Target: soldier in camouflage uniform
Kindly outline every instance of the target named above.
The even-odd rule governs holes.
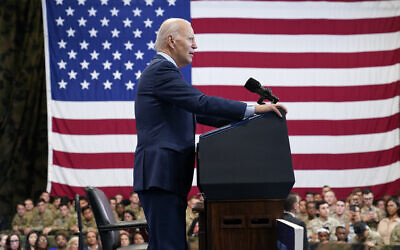
[[[44,200],[43,199],[39,199],[37,203],[37,213],[34,213],[32,223],[25,228],[25,234],[27,234],[31,231],[37,231],[41,232],[44,228],[49,226],[52,225],[53,221],[53,214],[50,210],[46,209],[46,204]]]
[[[363,197],[364,205],[361,209],[361,220],[367,224],[371,230],[376,231],[380,220],[383,219],[383,215],[380,210],[373,205],[374,196],[370,189],[364,189],[363,192]]]
[[[129,199],[130,200],[130,204],[125,207],[125,210],[129,210],[133,212],[136,220],[145,220],[145,217],[143,209],[141,205],[140,204],[139,198],[137,194],[138,193],[132,192]]]
[[[16,208],[17,212],[13,218],[11,224],[13,232],[19,235],[22,234],[23,234],[24,230],[25,229],[27,225],[27,221],[25,215],[24,217],[26,210],[24,204],[20,203],[18,203]]]
[[[34,211],[33,213],[34,207],[32,199],[26,199],[24,202],[25,208],[26,210],[24,215],[27,221],[27,223],[29,226],[32,222],[33,218]]]
[[[306,205],[308,203],[304,200],[300,200],[302,201],[299,201],[299,211],[296,215],[296,219],[297,218],[301,220],[306,223],[306,220],[308,223],[308,217]]]
[[[337,200],[336,203],[335,209],[336,209],[335,213],[333,217],[334,218],[340,222],[341,226],[345,226],[346,222],[348,219],[348,213],[346,210],[346,205],[344,200]]]
[[[390,244],[393,245],[400,245],[400,224],[399,224],[395,226],[392,232],[390,239]]]
[[[330,239],[332,240],[336,240],[335,231],[336,227],[341,225],[340,224],[335,218],[329,217],[329,206],[327,202],[325,201],[321,201],[316,203],[316,208],[319,212],[320,216],[310,221],[308,225],[307,226],[307,231],[308,237],[311,241],[316,242],[318,241],[318,232],[317,234],[318,229],[323,228],[328,228],[330,233]]]
[[[354,231],[356,235],[352,238],[352,243],[360,244],[364,244],[369,247],[380,246],[384,245],[384,243],[382,239],[378,233],[370,230],[366,224],[362,222],[358,222],[354,224]]]
[[[97,232],[97,228],[94,216],[93,217],[93,213],[90,207],[88,206],[86,206],[82,208],[82,213],[83,217],[82,222],[82,232],[85,233],[86,233],[91,230]]]
[[[54,220],[53,224],[49,227],[44,228],[43,231],[44,234],[54,233],[61,230],[72,233],[71,228],[72,230],[73,226],[77,225],[77,219],[75,216],[71,216],[69,212],[69,208],[67,204],[62,204],[60,205],[59,206],[59,211],[60,217]]]

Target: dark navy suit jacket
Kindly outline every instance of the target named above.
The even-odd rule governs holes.
[[[195,132],[196,122],[218,127],[232,121],[242,119],[246,109],[245,103],[205,95],[185,81],[177,67],[161,55],[156,55],[141,75],[137,88],[135,103],[135,112],[138,141],[134,161],[134,191],[148,190],[152,187],[161,188],[181,195],[186,196],[191,188],[193,176],[195,155]]]

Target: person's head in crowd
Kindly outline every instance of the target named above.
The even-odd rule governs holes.
[[[84,207],[89,206],[89,203],[86,197],[80,196],[79,199],[79,205],[81,209]]]
[[[134,214],[131,210],[128,210],[124,211],[124,221],[131,221],[135,220],[135,218]]]
[[[306,214],[307,213],[306,204],[307,203],[306,200],[300,200],[299,203],[299,208],[298,206],[299,210],[299,213],[304,214]]]
[[[325,192],[324,199],[328,204],[330,206],[335,205],[336,199],[335,193],[331,190],[329,190]]]
[[[121,203],[117,203],[116,206],[116,211],[119,217],[123,218],[124,213],[125,209],[124,205]]]
[[[43,234],[39,234],[38,238],[37,238],[35,246],[35,250],[48,250],[49,248],[49,244],[47,236]]]
[[[131,192],[129,199],[131,203],[131,204],[138,205],[140,204],[139,198],[137,193],[135,192]]]
[[[391,218],[395,218],[399,216],[400,205],[398,200],[397,199],[392,197],[393,198],[388,199],[385,204],[386,212],[387,217]]]
[[[57,248],[57,250],[62,250],[66,249],[67,245],[67,237],[65,233],[63,232],[58,232],[55,236],[55,240]]]
[[[345,242],[347,241],[347,237],[345,227],[341,226],[337,226],[335,230],[335,234],[337,238],[338,243],[339,242]]]
[[[68,241],[66,250],[78,250],[79,244],[79,238],[75,236],[73,237]]]
[[[318,239],[320,243],[324,243],[329,242],[330,234],[329,229],[325,227],[321,227],[321,228],[317,230],[318,238]]]
[[[62,202],[59,206],[59,210],[60,216],[63,218],[65,218],[69,215],[70,211],[68,205],[69,204],[63,203]]]
[[[18,203],[16,209],[17,213],[21,218],[25,213],[26,209],[24,204],[22,203]]]
[[[316,203],[316,210],[318,211],[320,219],[327,220],[329,215],[329,204],[325,201],[323,200]]]
[[[46,209],[46,203],[44,199],[40,198],[37,203],[37,209],[40,214],[44,213],[44,212]]]
[[[115,197],[117,203],[122,203],[123,199],[123,195],[121,194],[116,194]]]
[[[310,191],[307,191],[305,194],[305,200],[308,202],[313,202],[314,200],[314,192]]]
[[[123,232],[121,233],[120,234],[120,243],[121,247],[125,247],[130,245],[131,244],[130,241],[130,235],[128,233],[124,232]]]
[[[298,209],[298,199],[296,195],[297,194],[291,193],[290,192],[286,199],[284,203],[284,211],[290,212],[292,213],[296,213]]]
[[[356,188],[354,189],[353,189],[351,193],[353,194],[357,194],[358,196],[362,198],[362,190],[360,188]]]
[[[10,250],[17,250],[21,249],[21,247],[20,238],[18,234],[13,233],[9,235],[8,236],[6,240],[5,249]]]
[[[98,242],[97,244],[97,236],[96,232],[92,231],[88,231],[86,235],[86,240],[88,247],[92,248],[93,247],[97,246]]]
[[[42,199],[46,202],[44,203],[49,203],[50,201],[50,196],[48,192],[45,191],[41,193],[43,194],[40,195],[40,199]]]
[[[356,234],[361,242],[365,241],[367,239],[368,235],[368,230],[369,230],[367,225],[363,222],[356,222],[353,226],[355,234]]]
[[[345,213],[346,209],[346,204],[344,200],[337,200],[335,204],[336,204],[335,209],[335,213],[340,216]]]
[[[35,248],[36,241],[38,237],[39,233],[35,231],[30,231],[26,237],[25,244],[25,249],[28,250],[34,250]]]
[[[357,194],[353,193],[355,194],[351,194],[350,196],[350,200],[349,201],[350,205],[354,205],[361,206],[361,197]]]
[[[322,187],[321,194],[324,198],[326,193],[327,192],[331,190],[330,186],[326,185],[325,185]]]
[[[109,200],[110,205],[113,211],[115,211],[116,205],[117,203],[115,198],[113,197],[112,196]]]
[[[29,212],[33,210],[34,206],[33,201],[32,199],[26,199],[24,202],[24,204],[27,212],[28,210]]]
[[[360,207],[357,205],[350,205],[349,213],[349,217],[352,223],[355,224],[353,223],[361,221],[360,211],[361,211]]]
[[[61,197],[60,196],[56,196],[53,200],[53,202],[52,203],[55,208],[58,209],[60,204],[61,204]]]
[[[187,203],[187,207],[191,210],[193,208],[196,203],[200,202],[200,198],[198,196],[194,195],[193,195],[188,199]]]
[[[90,207],[88,206],[86,206],[82,208],[82,214],[84,218],[88,221],[92,220],[93,218],[93,213]]]
[[[392,198],[392,196],[388,194],[384,194],[383,196],[383,200],[386,202],[387,201],[391,198]]]
[[[314,217],[315,219],[316,211],[315,206],[315,202],[307,202],[306,204],[307,212],[309,220],[313,219]]]
[[[362,193],[363,203],[365,207],[370,208],[372,207],[374,199],[374,196],[372,192],[369,188],[366,188],[362,190]]]
[[[71,204],[71,201],[68,197],[64,196],[63,195],[60,199],[60,204],[67,204],[70,208]]]
[[[143,235],[139,232],[136,232],[133,237],[133,243],[136,244],[141,244],[145,242],[144,239]]]
[[[1,247],[5,248],[7,237],[8,239],[8,235],[6,234],[1,234],[0,237],[1,237],[0,240],[0,247]]]
[[[322,200],[322,195],[318,193],[315,193],[314,196],[314,202],[322,201],[323,199]]]
[[[385,201],[383,199],[379,199],[374,201],[375,202],[375,206],[382,211],[385,212],[386,208],[385,210]]]

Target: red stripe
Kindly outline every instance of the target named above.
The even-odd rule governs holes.
[[[400,187],[400,179],[397,180],[389,183],[388,183],[372,186],[356,187],[361,189],[366,188],[370,188],[371,190],[374,194],[375,199],[378,199],[383,197],[383,195],[388,194],[393,196],[397,195],[397,193]],[[347,188],[332,188],[332,189],[335,193],[337,198],[340,199],[347,199],[347,198],[355,187],[349,187]],[[307,191],[311,191],[317,193],[321,193],[321,191],[322,187],[320,188],[293,188],[291,192],[295,192],[299,194],[304,198]],[[340,180],[338,180],[339,184]]]
[[[335,102],[358,101],[378,100],[392,98],[399,95],[400,85],[400,81],[396,82],[376,85],[358,86],[331,86],[327,87],[321,86],[297,87],[296,86],[282,87],[270,87],[274,95],[278,96],[280,98],[280,102]],[[246,101],[258,101],[258,95],[248,91],[243,87],[245,83],[243,81],[243,86],[213,85],[193,85],[206,95],[217,96],[235,100]],[[269,83],[262,83],[267,85]]]
[[[360,52],[356,53],[273,53],[251,52],[196,52],[193,61],[193,67],[220,67],[253,68],[349,68],[370,67],[394,65],[394,64],[398,63],[400,56],[400,49],[389,51]]]
[[[76,169],[94,169],[117,168],[133,168],[134,158],[134,153],[74,153],[62,152],[53,150],[53,164],[59,166]]]
[[[87,197],[84,191],[84,187],[71,186],[63,184],[52,182],[51,185],[51,190],[50,195],[53,196],[66,196],[70,198],[70,199],[74,198],[75,194],[80,194],[78,195]],[[100,189],[105,193],[108,198],[113,197],[118,194],[122,194],[124,198],[125,199],[129,199],[130,194],[133,190],[133,186],[121,186],[117,187],[97,187]],[[199,190],[197,186],[193,186],[190,191],[188,197],[199,194]]]
[[[192,24],[194,29],[197,34],[208,33],[224,33],[253,34],[288,34],[292,35],[305,34],[318,34],[341,35],[367,34],[378,33],[388,33],[400,30],[400,17],[396,16],[397,17],[374,18],[368,19],[349,19],[345,20],[329,19],[264,19],[242,18],[196,18],[192,19]]]
[[[112,134],[136,134],[136,123],[134,119],[111,119],[89,120],[82,120],[66,119],[56,118],[52,117],[52,131],[64,134],[79,135],[89,135]]]
[[[388,117],[369,119],[347,120],[288,120],[287,122],[289,135],[293,136],[296,135],[349,135],[362,134],[379,133],[391,131],[399,127],[399,113],[393,115]],[[198,125],[196,131],[197,134],[202,134],[214,129],[216,128],[203,125]]]
[[[352,169],[369,168],[389,165],[394,163],[400,161],[400,146],[397,146],[391,149],[373,152],[354,153],[344,154],[292,154],[292,158],[293,164],[295,170],[339,170]]]

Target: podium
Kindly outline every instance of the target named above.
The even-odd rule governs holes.
[[[282,119],[274,113],[270,112],[265,114],[255,116],[233,124],[214,130],[200,136],[199,142],[197,146],[197,181],[200,191],[205,195],[204,211],[200,213],[199,245],[201,250],[222,249],[226,250],[233,249],[276,249],[276,224],[275,220],[283,217],[283,203],[295,182],[285,115]]]

